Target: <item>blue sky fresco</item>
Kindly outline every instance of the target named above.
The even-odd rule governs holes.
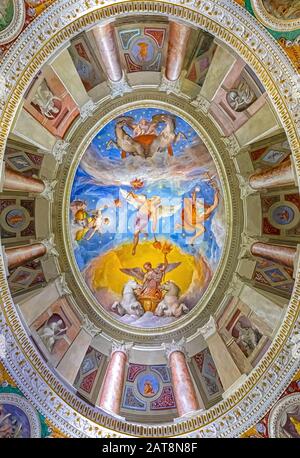
[[[111,223],[104,227],[105,233],[97,233],[89,240],[83,239],[75,246],[75,255],[80,270],[84,269],[92,259],[126,241],[132,241],[136,209],[124,201],[121,207],[127,206],[128,214],[128,230],[121,233],[115,233],[112,229],[121,217],[115,209],[114,200],[120,198],[120,189],[129,192],[133,188],[127,184],[99,184],[96,179],[86,172],[80,163],[76,173],[71,194],[71,201],[78,200],[86,201],[88,212],[101,207],[104,199],[108,204],[108,208],[103,211],[103,217],[108,217]],[[198,202],[203,202],[207,205],[211,205],[214,201],[215,191],[209,180],[204,180],[193,170],[188,179],[183,176],[178,179],[163,179],[153,181],[149,180],[145,187],[133,190],[137,194],[143,194],[148,197],[159,196],[163,199],[173,198],[180,199],[191,197],[191,193],[196,187]],[[196,254],[200,251],[214,264],[218,262],[221,252],[221,248],[218,244],[212,227],[213,215],[205,222],[205,232],[201,239],[201,243],[194,246],[186,243],[186,233],[174,233],[175,223],[180,221],[180,210],[167,221],[161,220],[155,236],[159,239],[167,239],[178,245],[187,253]],[[95,168],[97,168],[97,159],[100,163],[106,160],[114,160],[114,166],[123,170],[124,163],[118,148],[114,147],[109,149],[107,145],[110,140],[115,140],[115,119],[101,129],[92,142],[92,147],[96,157]],[[186,121],[176,115],[176,132],[183,132],[186,138],[172,145],[174,158],[180,158],[186,148],[199,142],[198,134],[194,130]],[[137,123],[141,118],[151,121],[152,116],[157,114],[166,113],[164,110],[148,108],[128,111],[125,115],[133,117]],[[149,227],[148,240],[154,240]],[[162,130],[164,126],[163,124],[158,127],[158,133]],[[130,135],[130,129],[126,130]]]

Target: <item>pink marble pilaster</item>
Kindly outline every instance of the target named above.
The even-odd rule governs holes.
[[[120,411],[122,394],[124,385],[126,364],[127,360],[127,356],[126,352],[117,350],[112,353],[110,361],[106,371],[103,384],[99,402],[99,407],[104,409],[106,411],[114,413],[119,415]]]
[[[292,163],[290,157],[282,163],[270,169],[265,170],[256,172],[252,174],[249,178],[249,183],[252,189],[263,189],[290,185],[295,183],[295,179],[294,174]]]
[[[166,69],[166,76],[168,80],[172,81],[176,81],[180,76],[182,70],[185,57],[186,53],[186,50],[190,34],[190,28],[186,25],[175,22],[170,21],[169,32],[169,38],[167,58]]]
[[[37,243],[35,244],[11,248],[6,248],[5,253],[7,261],[8,268],[14,268],[22,265],[29,261],[33,260],[37,258],[41,257],[46,254],[47,250],[43,243]]]
[[[289,267],[293,267],[296,254],[296,247],[290,247],[279,245],[275,245],[267,243],[255,242],[251,247],[251,253],[255,256],[261,257]]]
[[[4,184],[4,189],[10,190],[30,192],[33,193],[42,193],[45,189],[45,185],[43,181],[39,179],[24,176],[22,173],[17,172],[5,167]]]
[[[199,410],[200,408],[199,404],[191,376],[186,362],[186,358],[184,354],[180,351],[172,351],[169,356],[169,365],[171,370],[172,382],[176,403],[179,416],[195,411]]]
[[[116,41],[114,26],[111,24],[107,24],[102,26],[98,26],[93,29],[93,32],[100,55],[105,69],[108,77],[111,81],[116,82],[120,81],[122,78],[122,71],[118,49]]]

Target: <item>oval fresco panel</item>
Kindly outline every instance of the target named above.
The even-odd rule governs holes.
[[[262,3],[267,12],[272,16],[280,20],[285,20],[300,19],[300,4],[299,0],[262,0]]]
[[[158,392],[160,388],[160,386],[157,377],[150,373],[146,373],[139,376],[137,382],[137,387],[140,394],[144,397],[154,397]]]
[[[295,216],[293,209],[290,206],[286,205],[281,205],[276,207],[273,211],[272,216],[277,225],[286,225],[290,224],[293,220]]]
[[[7,225],[11,227],[12,229],[17,230],[23,229],[28,223],[27,222],[26,214],[24,209],[20,208],[13,208],[7,212],[6,217],[5,217]]]
[[[33,406],[24,398],[18,394],[10,393],[0,393],[0,438],[36,438],[41,436],[41,427],[39,418],[37,413]]]
[[[0,31],[2,31],[9,26],[9,25],[12,21],[14,16],[14,7],[13,0],[2,0],[0,6]]]
[[[25,5],[23,0],[1,0],[0,5],[0,45],[6,44],[16,38],[21,31],[25,22]]]
[[[225,235],[225,219],[223,195],[217,170],[212,158],[197,132],[182,118],[167,111],[155,108],[139,109],[132,110],[113,120],[103,127],[93,140],[82,158],[75,175],[71,193],[69,226],[76,262],[85,282],[101,307],[113,318],[125,324],[143,328],[153,328],[167,325],[179,319],[193,309],[205,292],[217,268],[221,256]]]

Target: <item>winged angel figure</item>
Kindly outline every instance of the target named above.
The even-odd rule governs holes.
[[[175,269],[181,264],[180,262],[174,263],[169,264],[166,260],[164,263],[159,263],[156,267],[152,267],[152,265],[150,262],[146,262],[143,266],[144,270],[138,267],[134,268],[125,268],[119,269],[124,273],[128,275],[133,277],[143,283],[136,291],[139,297],[140,298],[144,298],[161,299],[162,297],[161,283],[166,273],[170,272]]]
[[[143,266],[144,270],[138,267],[134,268],[125,268],[119,269],[124,273],[134,278],[134,280],[130,280],[125,284],[121,301],[116,301],[112,306],[112,310],[122,316],[126,314],[133,315],[140,317],[147,311],[154,313],[159,309],[158,316],[177,316],[177,313],[185,313],[188,309],[182,304],[176,304],[175,315],[173,309],[163,304],[163,291],[166,287],[167,283],[171,283],[175,286],[172,282],[168,282],[164,285],[161,284],[166,272],[170,272],[181,264],[181,262],[169,264],[165,257],[165,262],[153,267],[150,262],[146,262]],[[135,279],[141,282],[137,283]],[[175,291],[179,291],[178,287]]]
[[[133,244],[132,255],[135,255],[137,246],[138,246],[140,233],[147,228],[149,222],[153,223],[152,224],[152,229],[153,233],[155,233],[159,219],[166,217],[170,217],[180,210],[182,204],[174,205],[167,205],[169,206],[162,205],[161,198],[158,196],[153,196],[149,198],[142,194],[138,195],[131,191],[128,192],[124,190],[121,190],[121,194],[125,200],[137,210],[136,218],[134,225],[134,237]]]

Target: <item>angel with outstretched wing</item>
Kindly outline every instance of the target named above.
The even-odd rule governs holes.
[[[161,198],[158,196],[153,196],[149,198],[142,194],[136,194],[131,191],[127,192],[127,191],[121,189],[121,194],[125,200],[137,210],[137,211],[134,229],[134,239],[133,244],[132,255],[135,255],[137,246],[139,242],[139,236],[141,232],[147,228],[149,221],[152,222],[152,231],[155,233],[159,219],[161,218],[170,216],[174,214],[180,209],[180,205],[164,206],[161,202]]]
[[[160,264],[153,268],[151,262],[146,262],[143,267],[145,271],[138,267],[134,268],[123,268],[119,270],[124,273],[133,277],[142,282],[142,284],[138,291],[139,297],[145,297],[157,299],[161,299],[162,293],[160,286],[165,274],[168,272],[170,272],[179,266],[182,262],[172,263],[169,264],[166,260],[165,262]]]
[[[143,282],[146,271],[145,273],[141,268],[137,267],[135,268],[122,268],[119,270],[127,275],[131,276],[140,281]]]

